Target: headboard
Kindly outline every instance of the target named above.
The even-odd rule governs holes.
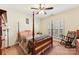
[[[78,29],[76,33],[77,35],[77,39],[79,39],[79,31]]]

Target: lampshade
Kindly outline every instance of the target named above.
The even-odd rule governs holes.
[[[44,11],[42,10],[38,13],[40,14],[44,14]]]

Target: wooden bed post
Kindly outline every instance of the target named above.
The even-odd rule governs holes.
[[[33,43],[34,41],[34,34],[35,36],[34,31],[34,10],[33,12],[33,30],[32,34],[33,38]]]
[[[34,29],[34,10],[33,13],[33,28],[32,26],[33,30],[32,28],[33,32],[32,30],[33,42],[33,49],[32,53],[34,56],[35,52],[35,48],[34,37],[35,36]]]
[[[17,40],[18,42],[21,38],[20,33],[19,21],[18,22],[18,40]]]

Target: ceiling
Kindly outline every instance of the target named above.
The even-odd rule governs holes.
[[[42,14],[36,15],[36,17],[40,17],[38,18],[43,17],[44,17],[48,16],[52,14],[56,14],[70,9],[75,8],[79,6],[79,4],[46,4],[45,7],[50,7],[48,6],[53,7],[55,8],[51,10],[46,10],[47,14],[47,15]],[[33,11],[38,12],[35,10],[31,10],[31,7],[37,7],[37,9],[39,5],[37,4],[10,4],[12,5],[7,4],[6,5],[0,5],[1,6],[3,6],[5,9],[5,7],[14,9],[19,11],[27,15],[30,15],[31,16]]]

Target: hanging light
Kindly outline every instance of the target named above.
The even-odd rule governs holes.
[[[44,11],[42,10],[38,13],[40,14],[44,14]]]

